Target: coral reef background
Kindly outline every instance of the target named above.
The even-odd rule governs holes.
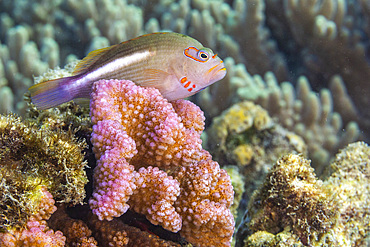
[[[91,129],[87,112],[70,103],[51,111],[39,112],[23,99],[28,87],[35,82],[67,75],[72,72],[76,60],[81,59],[93,50],[115,44],[142,34],[160,31],[173,31],[191,35],[223,57],[228,72],[224,79],[191,98],[203,110],[206,117],[206,128],[203,134],[203,148],[210,151],[216,161],[230,174],[235,194],[233,213],[237,223],[253,228],[250,238],[237,236],[240,245],[258,246],[254,239],[264,239],[268,242],[278,244],[283,241],[298,244],[319,241],[301,232],[312,225],[301,227],[287,222],[284,213],[272,215],[284,222],[284,229],[271,228],[271,224],[264,222],[250,223],[241,218],[248,205],[258,198],[271,204],[254,205],[254,210],[260,210],[257,218],[275,206],[275,201],[269,202],[263,189],[268,187],[265,177],[276,177],[285,163],[303,164],[301,170],[308,171],[300,179],[313,184],[319,195],[317,201],[321,202],[328,194],[317,181],[315,175],[323,179],[325,185],[339,183],[335,174],[348,173],[347,166],[336,166],[335,155],[349,144],[359,140],[370,143],[370,11],[369,0],[154,0],[31,0],[0,0],[0,114],[14,113],[30,119],[49,131],[73,129],[74,134],[85,137],[87,142]],[[123,239],[136,234],[134,229],[128,230],[118,223],[108,231],[104,224],[92,217],[86,216],[89,226],[79,221],[73,222],[76,228],[82,224],[85,230],[83,240],[92,244],[91,230],[103,239],[108,235]],[[360,212],[365,220],[359,227],[356,220],[360,208],[349,207],[353,215],[345,215],[360,231],[352,233],[358,246],[364,243],[362,238],[369,238],[369,208],[364,206]],[[323,232],[332,228],[342,236],[348,233],[350,226],[338,221],[315,225],[318,235],[328,237]],[[360,195],[348,197],[367,205],[361,195],[368,193],[368,185],[361,185]],[[338,169],[327,181],[323,176],[330,163]],[[287,183],[277,194],[295,193],[293,185]],[[45,224],[32,222],[36,209],[27,213],[28,225]],[[52,218],[54,229],[69,229],[61,224]],[[163,243],[146,235],[144,243]],[[300,153],[302,157],[286,156],[275,164],[280,156]],[[63,210],[58,209],[57,213],[72,222]],[[15,125],[23,125],[18,119],[8,118]],[[364,149],[362,143],[346,148],[351,150],[355,147]],[[46,194],[43,187],[30,188]],[[365,164],[349,156],[354,164]],[[314,174],[305,159],[310,159]],[[61,201],[57,196],[50,191],[55,201]],[[362,176],[367,180],[368,164],[366,170]],[[276,174],[267,174],[271,168]],[[253,191],[260,186],[259,190],[252,196]],[[351,240],[343,237],[345,244]],[[289,162],[294,158],[300,162]],[[171,242],[167,246],[177,246]],[[66,69],[50,70],[61,67]],[[287,234],[292,229],[293,235]],[[26,231],[22,236],[28,236]]]
[[[212,47],[224,59],[229,74],[223,81],[209,88],[194,98],[209,117],[216,116],[234,103],[244,100],[251,100],[261,105],[286,128],[300,134],[309,144],[309,153],[318,161],[328,161],[338,149],[357,139],[369,140],[370,114],[368,106],[370,89],[369,32],[370,7],[367,0],[329,0],[325,1],[311,0],[237,0],[233,1],[211,0],[150,1],[118,0],[73,1],[65,0],[42,1],[2,0],[0,4],[0,100],[0,113],[13,112],[23,115],[26,107],[23,97],[27,89],[33,82],[33,78],[57,66],[63,67],[71,61],[82,58],[92,50],[118,43],[145,33],[167,30],[188,34],[199,40],[207,47]]]

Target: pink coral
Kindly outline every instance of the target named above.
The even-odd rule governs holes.
[[[109,80],[100,80],[94,84],[91,103],[91,115],[94,126],[92,137],[93,149],[98,160],[94,173],[94,193],[89,202],[94,214],[101,220],[120,216],[128,210],[129,206],[135,211],[143,214],[154,224],[158,224],[168,230],[175,232],[179,231],[186,238],[197,246],[204,246],[208,244],[220,246],[229,246],[234,229],[234,221],[229,209],[233,198],[233,192],[229,176],[221,169],[217,163],[212,161],[208,152],[202,149],[200,136],[204,128],[204,114],[195,104],[185,100],[178,100],[170,103],[160,95],[158,90],[151,88],[142,88],[129,81]]]
[[[159,224],[163,226],[163,228],[176,232],[180,230],[182,226],[181,216],[176,212],[173,206],[174,203],[180,193],[179,182],[170,176],[167,176],[167,173],[158,169],[158,167],[150,167],[146,168],[142,167],[139,170],[136,177],[136,184],[138,188],[130,199],[129,205],[137,212],[148,216],[150,221],[154,224]]]
[[[96,158],[98,159],[94,174],[95,191],[94,191],[92,199],[90,199],[90,206],[94,213],[98,216],[100,220],[105,219],[110,220],[114,217],[117,217],[126,212],[129,207],[126,203],[133,191],[136,187],[133,181],[133,175],[134,167],[128,164],[127,159],[134,157],[132,156],[138,152],[135,149],[135,144],[132,139],[128,137],[126,133],[118,122],[113,120],[105,120],[97,123],[93,128],[92,142],[94,143],[94,147]],[[110,138],[116,141],[112,144]],[[102,156],[100,151],[104,151]]]
[[[65,238],[62,233],[63,232],[58,231],[54,232],[54,231],[49,229],[44,220],[40,222],[35,220],[31,220],[27,224],[28,229],[23,231],[19,239],[19,242],[22,243],[21,246],[35,246],[39,247],[46,246],[44,247],[51,246],[65,246]]]
[[[188,167],[182,167],[181,171],[177,174],[177,178],[181,183],[181,193],[175,204],[177,210],[183,219],[183,227],[180,233],[189,241],[193,243],[197,243],[197,246],[228,246],[230,238],[234,230],[234,219],[230,209],[233,199],[233,188],[230,182],[230,178],[224,169],[220,169],[218,163],[209,159],[203,160]]]
[[[139,167],[151,164],[159,167],[178,166],[190,165],[195,160],[199,160],[199,152],[202,148],[198,132],[186,128],[170,103],[162,97],[158,90],[153,88],[142,88],[129,81],[107,80],[101,80],[94,84],[90,108],[91,112],[92,123],[96,124],[100,121],[114,120],[119,125],[121,130],[127,134],[136,144],[136,153],[131,159],[130,164]],[[116,138],[111,138],[110,134],[105,138],[96,139],[94,130],[93,135],[94,151],[98,158],[105,151],[103,147],[111,147],[115,144],[109,140],[116,142]],[[193,121],[197,122],[198,118]]]

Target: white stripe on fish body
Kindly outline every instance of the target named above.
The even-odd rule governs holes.
[[[142,61],[154,54],[149,51],[150,50],[146,50],[141,52],[137,52],[133,54],[119,58],[116,59],[96,69],[96,70],[89,73],[84,77],[89,81],[98,79],[99,77],[99,79],[103,76],[131,65]]]
[[[144,50],[146,51],[139,52],[116,59],[100,67],[93,71],[87,73],[82,76],[77,77],[77,79],[71,83],[64,85],[63,88],[65,90],[72,93],[73,97],[89,97],[91,91],[93,81],[94,82],[101,79],[118,79],[113,76],[108,76],[116,71],[123,69],[133,64],[143,61],[147,59],[155,53],[148,50]],[[125,79],[124,77],[120,79]]]

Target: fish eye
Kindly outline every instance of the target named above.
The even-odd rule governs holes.
[[[204,59],[208,58],[208,57],[205,53],[201,53],[200,56],[200,57]]]
[[[199,50],[195,47],[191,47],[193,46],[189,47],[184,50],[184,54],[185,56],[194,60],[198,62],[202,62],[203,63],[209,60],[211,56],[209,55],[213,53],[209,48],[203,48]]]
[[[209,57],[208,53],[203,50],[200,50],[198,53],[198,55],[199,59],[203,61],[207,61],[209,58]]]

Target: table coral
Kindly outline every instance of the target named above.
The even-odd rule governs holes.
[[[94,170],[94,192],[89,202],[92,211],[101,220],[120,216],[129,208],[145,215],[152,224],[159,224],[166,229],[175,232],[179,231],[184,237],[197,246],[229,246],[234,229],[234,220],[229,208],[233,200],[233,193],[230,178],[224,170],[220,169],[217,162],[212,161],[209,153],[202,149],[200,135],[204,126],[204,117],[198,106],[184,100],[178,100],[170,103],[160,95],[159,91],[153,88],[142,88],[129,81],[109,80],[101,80],[94,83],[90,107],[93,125],[92,141],[98,164]]]
[[[12,227],[21,228],[33,213],[41,210],[38,198],[40,186],[44,186],[53,196],[54,200],[71,204],[76,204],[81,203],[85,196],[84,186],[88,182],[84,169],[86,162],[83,161],[83,156],[82,151],[86,144],[81,141],[77,141],[71,132],[68,133],[61,130],[52,130],[48,127],[42,128],[28,122],[24,122],[12,115],[4,116],[0,115],[0,197],[1,201],[0,212],[0,218],[1,228],[5,228]]]

